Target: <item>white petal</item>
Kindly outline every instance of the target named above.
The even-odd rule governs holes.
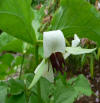
[[[65,40],[63,34],[60,30],[56,30],[58,31],[54,31],[44,32],[43,35],[43,41],[44,53],[44,57],[47,58],[53,53],[57,52],[61,52],[64,53],[65,49]]]
[[[52,83],[54,82],[54,78],[53,69],[51,63],[49,63],[48,66],[47,70],[46,68],[45,71],[42,76]]]
[[[79,36],[78,38],[77,34],[74,34],[74,40],[72,40],[72,47],[77,47],[79,45],[80,41]],[[64,59],[68,58],[71,54],[71,53],[67,51],[67,53],[64,53]]]
[[[48,62],[50,61],[46,62],[44,67],[44,71],[42,75],[42,76],[48,80],[48,81],[53,82],[54,82],[54,78],[53,69],[51,63]],[[36,74],[37,73],[39,69],[42,69],[39,67],[38,66],[34,72]],[[42,62],[43,62],[43,61],[42,60]]]
[[[78,38],[77,34],[74,35],[74,40],[72,40],[72,47],[75,47],[79,45],[80,41],[79,36]]]
[[[100,9],[100,3],[98,3],[98,9]]]
[[[38,66],[35,71],[35,75],[33,79],[31,85],[30,83],[29,89],[31,89],[37,82],[43,74],[45,71],[45,69],[48,69],[45,67],[48,67],[48,65],[45,59],[43,59],[43,60]]]
[[[50,81],[50,82],[54,82],[54,75],[53,75],[53,70],[50,62],[48,67],[48,61],[45,60],[44,58],[42,61],[38,66],[34,72],[35,74],[34,78],[33,78],[32,83],[30,84],[29,89],[31,89],[38,81],[42,75],[43,77],[46,78],[48,81]],[[48,68],[49,67],[49,68]]]
[[[79,47],[66,47],[66,51],[71,54],[76,55],[85,54],[86,53],[90,53],[96,50],[96,48],[92,49],[86,49]]]
[[[71,55],[68,51],[67,53],[64,53],[64,59],[66,59]]]

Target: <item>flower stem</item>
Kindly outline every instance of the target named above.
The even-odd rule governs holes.
[[[37,40],[37,44],[43,44],[43,40]]]
[[[35,59],[36,63],[35,61],[36,65],[37,66],[39,62],[38,51],[38,45],[36,45],[35,48]]]
[[[22,72],[24,60],[25,54],[23,54],[22,57],[21,67],[19,77],[20,80],[21,78]]]
[[[35,55],[36,67],[39,63],[39,60],[38,49],[39,46],[37,44],[35,47]],[[41,95],[40,82],[39,80],[37,86],[38,86],[37,90],[38,88],[38,96],[39,100],[38,98],[39,103],[42,103]]]

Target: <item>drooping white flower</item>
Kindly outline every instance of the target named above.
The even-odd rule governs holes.
[[[65,66],[64,58],[63,60],[63,55],[61,54],[65,53],[66,46],[65,45],[65,39],[62,32],[59,30],[56,31],[52,31],[46,32],[43,33],[43,45],[44,53],[44,57],[43,61],[39,64],[34,73],[35,73],[34,79],[33,80],[30,86],[28,87],[30,88],[38,81],[41,76],[45,77],[45,78],[51,82],[55,81],[54,80],[53,69],[56,68],[56,70],[61,71],[63,73],[62,67],[63,69],[62,62]],[[50,60],[52,60],[53,58],[54,60],[50,62]],[[61,57],[61,61],[60,59]]]
[[[80,47],[76,47],[79,45],[80,41],[80,40],[76,34],[74,36],[74,40],[72,40],[72,47],[65,47],[65,41],[63,33],[59,30],[54,31],[44,32],[43,37],[43,41],[44,55],[44,59],[42,61],[37,67],[34,73],[35,73],[35,75],[32,82],[29,87],[29,89],[33,87],[31,86],[34,86],[40,78],[42,76],[44,77],[51,82],[55,81],[54,80],[53,70],[56,69],[54,70],[59,71],[63,74],[63,69],[66,69],[66,65],[64,59],[65,57],[65,59],[72,54],[74,55],[78,55],[86,53],[90,53],[94,51],[96,49],[84,49]]]
[[[65,43],[65,39],[62,32],[59,30],[55,31],[53,31],[45,32],[43,34],[43,41],[44,55],[45,59],[46,58],[50,57],[51,54],[57,52],[59,52],[64,53],[65,51],[65,46],[66,48]]]

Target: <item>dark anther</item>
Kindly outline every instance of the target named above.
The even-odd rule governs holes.
[[[50,60],[54,71],[56,68],[56,71],[60,71],[63,75],[65,73],[63,72],[67,69],[65,61],[63,56],[62,53],[58,52],[54,53],[52,53],[50,57]]]

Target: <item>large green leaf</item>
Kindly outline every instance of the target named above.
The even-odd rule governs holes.
[[[0,62],[6,64],[6,65],[11,66],[11,64],[14,59],[13,55],[9,53],[7,53],[1,56],[0,57]]]
[[[61,81],[57,81],[56,86],[56,88],[54,96],[54,103],[73,103],[75,99],[75,97],[76,99],[78,95],[74,88],[70,86],[67,86],[67,87],[64,85],[63,84]]]
[[[92,92],[89,82],[85,77],[85,76],[81,74],[81,75],[78,76],[71,79],[66,83],[71,84],[72,84],[72,85],[74,88],[77,93],[78,91],[79,96],[82,95],[91,96]]]
[[[60,4],[61,6],[60,7],[54,16],[53,21],[52,19],[51,29],[53,30],[58,29],[62,30],[64,34],[66,37],[71,36],[73,36],[75,32],[76,33],[81,37],[88,37],[90,39],[95,41],[100,44],[100,13],[94,8],[96,7],[94,7],[85,0],[61,0],[61,4]]]
[[[14,96],[10,96],[9,98],[9,96],[6,98],[6,102],[4,103],[26,103],[26,100],[24,92],[23,94],[18,95]]]
[[[43,99],[44,103],[49,103],[50,101],[49,102],[50,98],[49,96],[50,94],[50,86],[51,86],[49,81],[44,78],[41,78],[40,81],[40,85],[41,97]]]
[[[91,96],[92,92],[90,85],[88,81],[83,75],[79,75],[77,78],[77,79],[73,85],[76,91],[87,96]]]
[[[24,42],[22,40],[16,39],[16,38],[11,36],[4,32],[0,35],[0,52],[5,51],[19,52],[23,52],[23,50]]]
[[[20,39],[28,42],[33,44],[36,40],[36,37],[34,31],[32,27],[32,21],[34,16],[33,13],[31,6],[31,0],[8,0],[10,1],[6,0],[0,0],[0,29],[10,34],[11,35],[16,37]]]
[[[1,63],[0,66],[0,80],[3,80],[7,75],[8,70],[7,72],[8,69],[8,65],[7,65],[3,63]]]
[[[7,93],[7,87],[3,86],[0,86],[0,103],[5,103],[5,101]]]
[[[24,90],[24,82],[21,80],[17,80],[11,79],[7,82],[9,82],[10,92],[12,95],[17,95],[21,94]]]
[[[34,103],[32,102],[37,103],[38,103],[38,96],[37,96],[33,94],[32,93],[29,99],[29,102],[27,103]]]

